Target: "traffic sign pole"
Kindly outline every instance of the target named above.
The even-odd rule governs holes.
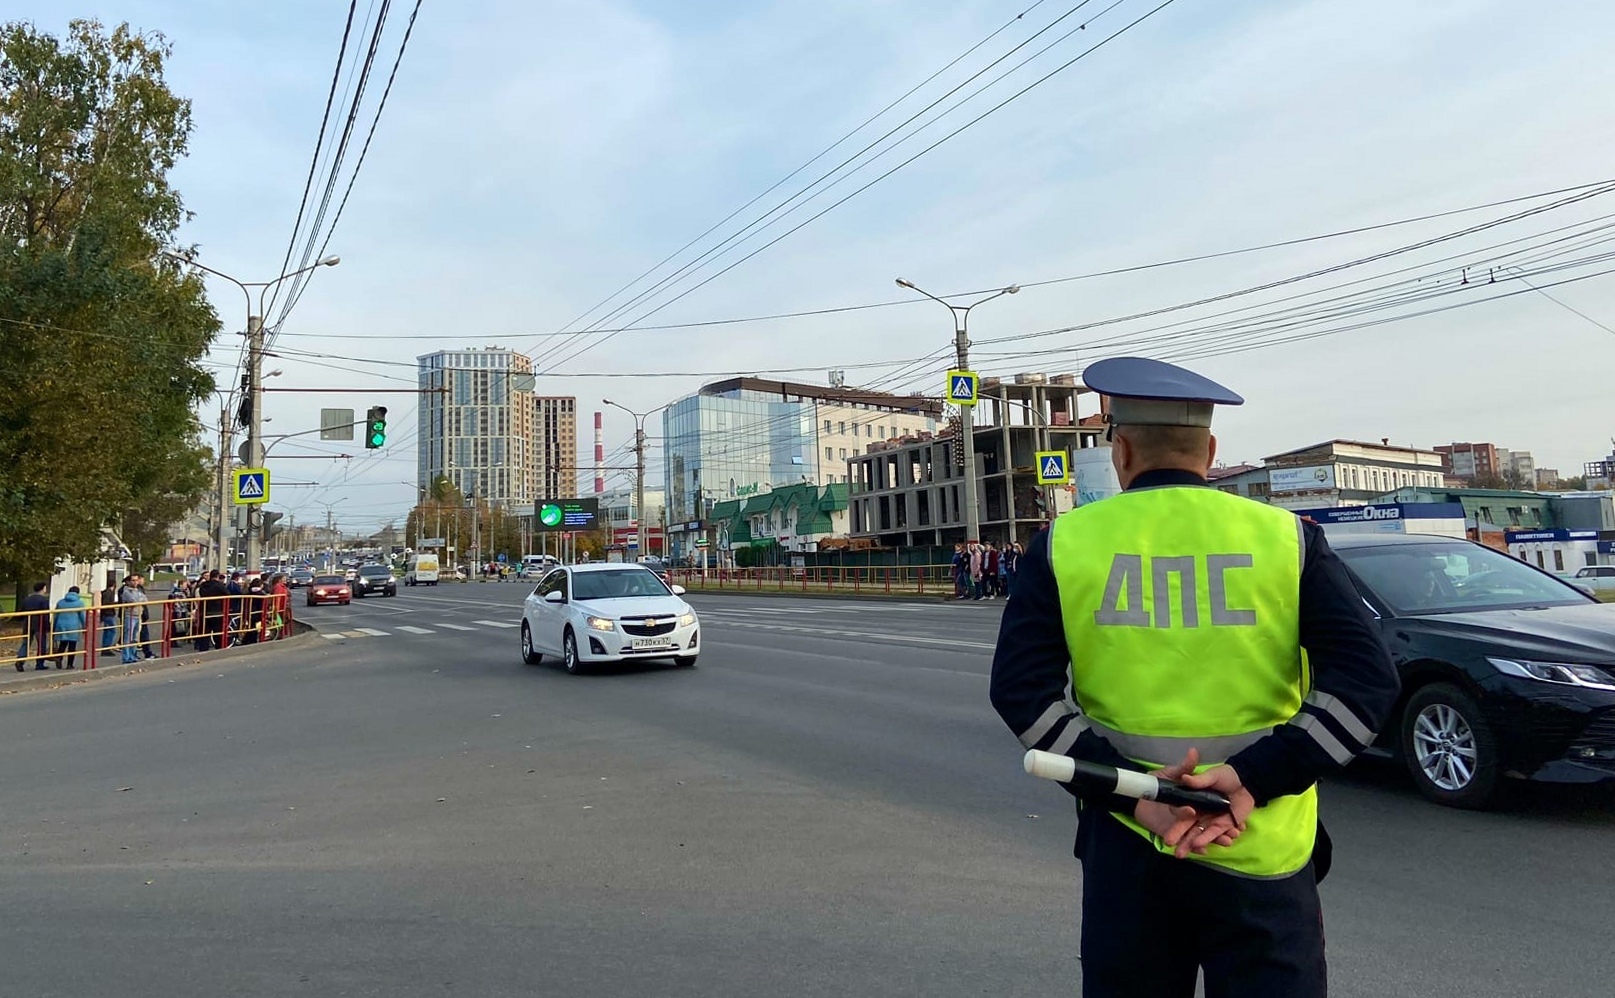
[[[958,444],[963,448],[964,466],[967,541],[980,541],[980,513],[973,431],[973,397],[970,404],[961,405],[961,439]],[[968,348],[969,342],[967,329],[969,312],[975,307],[1004,295],[1018,293],[1019,285],[1011,285],[964,306],[954,305],[918,287],[905,279],[897,278],[897,284],[931,299],[948,308],[955,321],[955,346],[957,366],[962,371],[969,372]]]

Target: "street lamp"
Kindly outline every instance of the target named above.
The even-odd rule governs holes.
[[[971,405],[961,405],[961,439],[964,461],[967,543],[979,541],[980,516],[973,432],[973,410]],[[906,279],[896,278],[896,284],[939,303],[949,310],[954,319],[956,360],[959,370],[969,370],[968,355],[969,342],[967,329],[968,315],[973,308],[1002,296],[1016,294],[1020,289],[1018,285],[1011,285],[983,297],[967,305],[954,305],[920,288]]]
[[[264,459],[262,436],[262,362],[264,350],[262,319],[267,292],[284,281],[323,266],[337,266],[342,259],[336,255],[328,256],[310,265],[285,274],[266,282],[244,282],[186,256],[169,251],[162,251],[162,255],[177,262],[192,266],[233,283],[243,291],[247,309],[249,417],[247,421],[248,466],[260,468]],[[261,516],[256,509],[248,507],[247,560],[249,568],[256,566],[261,556]],[[227,424],[221,426],[221,504],[227,505],[229,435]],[[221,553],[226,552],[224,523],[221,515],[218,542]],[[257,314],[253,312],[252,296],[248,288],[259,288]]]
[[[645,487],[645,442],[644,421],[648,416],[666,408],[665,404],[642,413],[637,412],[609,399],[602,399],[603,404],[620,409],[634,417],[635,425],[637,535],[638,557],[644,558],[648,553],[648,542],[644,491]],[[664,531],[664,555],[666,544],[666,531]]]
[[[326,566],[328,570],[333,570],[335,565],[334,550],[336,543],[334,520],[334,507],[347,499],[345,495],[331,502],[316,501],[316,504],[324,507],[326,512],[327,526],[327,557]]]

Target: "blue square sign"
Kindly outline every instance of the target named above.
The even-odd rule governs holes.
[[[240,468],[233,472],[233,502],[238,505],[268,503],[270,494],[270,476],[267,468]]]
[[[979,377],[976,372],[960,370],[950,370],[947,375],[947,402],[957,405],[973,405],[977,403],[979,387]]]
[[[1038,485],[1060,485],[1069,484],[1070,476],[1068,457],[1066,451],[1038,451],[1036,455]]]

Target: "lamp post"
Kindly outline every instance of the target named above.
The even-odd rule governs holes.
[[[638,558],[646,557],[648,553],[648,542],[644,491],[645,487],[645,442],[644,421],[648,416],[666,408],[666,404],[641,413],[608,399],[602,399],[603,404],[618,408],[634,417],[635,423],[636,483],[636,513]],[[666,535],[664,531],[664,555],[665,553]]]
[[[235,284],[243,292],[247,309],[248,365],[247,460],[250,467],[261,467],[264,459],[262,435],[262,363],[264,352],[264,335],[262,319],[265,299],[269,290],[284,281],[322,266],[337,266],[341,257],[334,255],[326,257],[306,267],[287,273],[267,282],[244,282],[180,254],[164,251],[162,255],[181,263],[192,266]],[[247,532],[247,568],[256,567],[261,555],[261,516],[255,508],[249,506]],[[221,425],[221,478],[229,465],[227,421]],[[252,297],[249,288],[259,288],[257,313],[253,311]],[[220,551],[226,551],[221,516],[220,533]]]
[[[335,564],[334,554],[336,545],[334,511],[335,506],[346,500],[346,496],[329,503],[320,502],[315,503],[324,507],[326,511],[327,527],[327,548],[326,567],[328,571],[334,570]]]
[[[980,514],[973,431],[973,411],[970,405],[961,405],[961,432],[964,463],[967,542],[974,543],[980,540]],[[968,355],[969,342],[967,329],[968,315],[973,308],[1004,295],[1018,293],[1019,285],[1012,285],[987,295],[967,305],[954,305],[902,278],[896,278],[896,284],[939,303],[949,310],[954,319],[956,360],[959,370],[969,370]]]

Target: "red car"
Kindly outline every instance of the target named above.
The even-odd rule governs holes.
[[[352,591],[347,579],[340,575],[317,575],[309,586],[306,603],[309,607],[324,603],[336,603],[347,606],[351,601]]]

